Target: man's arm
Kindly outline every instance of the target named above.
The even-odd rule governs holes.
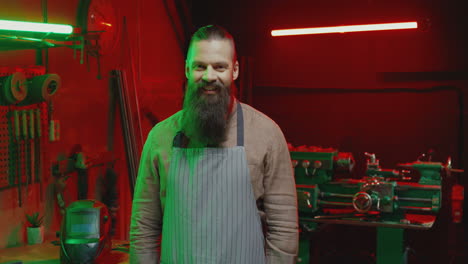
[[[159,263],[160,241],[162,218],[159,187],[159,175],[158,171],[157,160],[154,155],[153,134],[152,131],[149,135],[142,152],[136,185],[134,195],[132,209],[130,232],[130,263],[134,264],[145,263]]]
[[[270,149],[267,154],[265,161],[264,191],[264,203],[266,218],[266,233],[265,242],[267,264],[284,264],[295,263],[298,250],[298,241],[299,237],[298,230],[298,218],[296,192],[290,156],[285,139],[279,127],[276,127]]]

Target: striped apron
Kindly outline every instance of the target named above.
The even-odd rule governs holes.
[[[163,219],[161,264],[265,264],[264,239],[259,216],[252,188],[244,147],[244,132],[242,108],[238,103],[237,108],[237,146],[230,148],[183,148],[181,144],[184,135],[180,133],[175,137],[172,158],[168,173],[166,195],[166,202]]]

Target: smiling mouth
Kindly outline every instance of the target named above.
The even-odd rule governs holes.
[[[206,94],[216,94],[218,91],[219,90],[215,87],[211,87],[207,86],[209,87],[204,87],[203,89],[203,93]]]

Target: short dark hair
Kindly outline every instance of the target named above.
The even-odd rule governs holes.
[[[218,25],[208,25],[206,26],[200,27],[192,36],[191,40],[190,41],[187,53],[187,55],[190,50],[190,48],[194,42],[204,40],[214,40],[212,39],[221,40],[229,40],[231,43],[233,47],[233,53],[234,51],[233,57],[234,61],[237,60],[237,54],[234,39],[232,35],[225,29],[222,27]]]

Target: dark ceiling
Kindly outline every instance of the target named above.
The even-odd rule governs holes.
[[[253,43],[269,37],[272,29],[304,27],[344,25],[367,23],[397,22],[412,20],[418,20],[422,25],[450,43],[452,47],[460,47],[460,54],[466,54],[464,47],[468,47],[468,37],[466,33],[468,24],[468,17],[465,13],[464,1],[458,0],[353,0],[257,0],[222,1],[208,0],[204,1],[186,0],[190,11],[192,23],[195,28],[208,24],[219,24],[228,29],[241,43],[238,47],[240,53],[250,54],[249,46]],[[248,47],[245,43],[249,43]]]

